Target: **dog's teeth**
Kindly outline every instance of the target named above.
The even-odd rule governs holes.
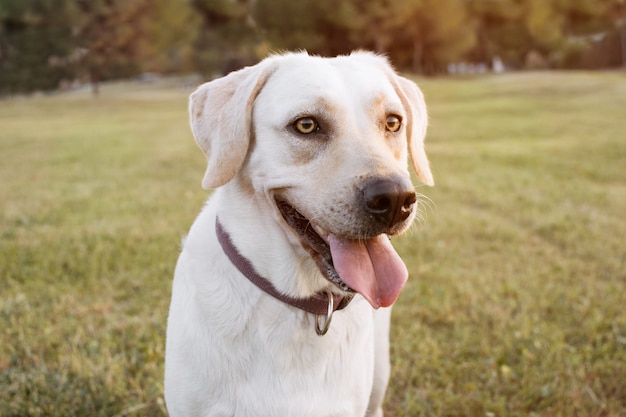
[[[311,223],[311,225],[316,233],[322,238],[325,240],[327,240],[327,235],[328,237],[329,232],[319,226],[315,224]]]

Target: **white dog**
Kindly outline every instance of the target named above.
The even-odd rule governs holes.
[[[165,377],[165,396],[170,416],[306,417],[380,416],[389,373],[388,337],[390,310],[409,274],[387,238],[405,231],[414,219],[418,202],[407,166],[409,155],[418,178],[427,185],[434,185],[423,143],[428,118],[422,94],[414,83],[395,74],[385,58],[366,52],[358,52],[335,58],[311,57],[304,53],[275,56],[199,87],[190,97],[190,117],[194,137],[208,158],[208,167],[202,183],[205,188],[217,188],[189,232],[176,267],[167,333]]]

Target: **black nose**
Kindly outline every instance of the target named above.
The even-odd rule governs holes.
[[[411,185],[407,180],[397,179],[378,179],[368,184],[364,189],[365,205],[367,211],[374,216],[376,220],[387,227],[391,227],[407,219],[410,215],[417,200],[416,194]]]

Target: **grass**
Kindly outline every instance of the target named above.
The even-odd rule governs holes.
[[[431,124],[427,143],[438,187],[419,189],[433,201],[424,208],[424,222],[406,237],[394,240],[412,275],[395,308],[392,332],[392,376],[386,404],[387,416],[626,416],[626,145],[626,75],[618,73],[527,73],[464,79],[419,80],[430,106]],[[167,85],[110,84],[96,100],[84,92],[0,101],[0,280],[0,416],[166,416],[162,395],[164,335],[172,273],[180,241],[207,196],[200,186],[205,160],[194,144],[187,126],[186,91]]]

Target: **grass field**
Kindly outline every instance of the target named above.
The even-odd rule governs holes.
[[[626,416],[626,73],[526,73],[465,79],[420,80],[432,114],[427,146],[438,186],[418,189],[432,200],[424,209],[424,221],[406,237],[393,239],[411,271],[411,279],[395,307],[392,334],[392,376],[386,404],[387,416]],[[167,84],[110,84],[96,100],[84,92],[0,101],[0,416],[165,416],[162,381],[165,325],[172,275],[180,242],[207,196],[200,186],[205,159],[193,142],[187,124],[186,91]]]

